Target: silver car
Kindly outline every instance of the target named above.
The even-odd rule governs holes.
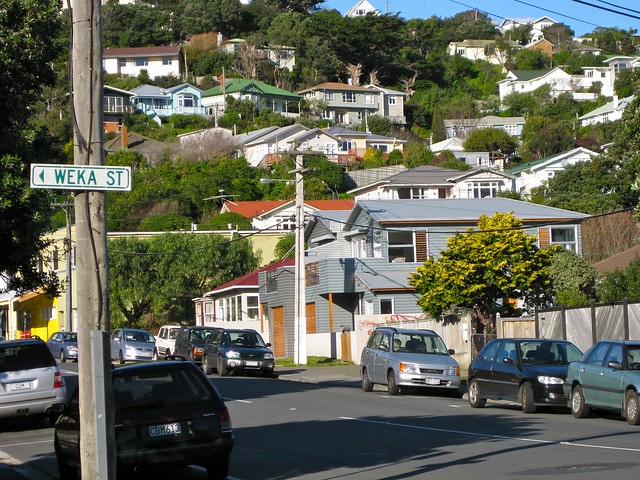
[[[135,329],[118,329],[113,332],[110,341],[110,346],[111,360],[117,360],[121,365],[128,361],[137,362],[152,361],[155,347],[155,337],[149,332],[145,330]]]
[[[459,397],[460,377],[460,369],[458,363],[451,357],[455,352],[447,348],[440,336],[431,330],[405,329],[390,327],[378,327],[372,334],[362,352],[361,363],[362,389],[367,392],[372,391],[374,384],[387,385],[389,395],[398,395],[403,387],[418,387],[444,391]]]
[[[66,332],[60,331],[52,334],[46,342],[49,349],[55,358],[58,358],[62,364],[67,360],[78,360],[77,332]]]
[[[0,341],[0,418],[36,416],[44,415],[48,417],[53,424],[64,409],[66,400],[66,385],[56,362],[44,341],[37,339],[23,339],[25,340]]]

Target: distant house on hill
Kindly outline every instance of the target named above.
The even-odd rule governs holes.
[[[550,17],[544,16],[536,19],[530,18],[504,18],[498,27],[505,38],[509,38],[509,31],[513,29],[525,26],[531,26],[531,30],[529,39],[529,43],[536,42],[544,37],[543,29],[558,23]]]
[[[530,194],[533,188],[541,186],[558,173],[564,171],[567,166],[574,165],[579,162],[589,162],[599,154],[585,148],[579,147],[569,151],[547,157],[519,165],[507,171],[516,178],[515,182],[516,192],[526,196]]]
[[[208,113],[216,118],[224,114],[228,97],[238,100],[249,100],[257,106],[258,111],[268,108],[277,113],[290,117],[298,117],[301,97],[297,94],[273,86],[257,80],[240,78],[223,78],[221,84],[203,92],[201,96],[202,105],[208,109]]]
[[[160,125],[161,123],[161,117],[168,117],[175,114],[191,115],[189,114],[203,115],[206,113],[206,109],[201,105],[201,98],[202,90],[188,83],[183,83],[176,86],[165,88],[152,85],[142,85],[131,90],[133,96],[131,100],[136,108],[146,114]]]
[[[594,125],[600,123],[605,123],[620,120],[627,106],[636,98],[633,94],[631,96],[620,99],[616,96],[614,96],[612,101],[583,115],[577,119],[580,121],[581,126]]]
[[[347,17],[355,17],[364,16],[368,14],[380,15],[380,12],[367,0],[360,0],[347,11],[344,16]]]
[[[142,70],[146,70],[151,79],[163,76],[174,76],[180,78],[182,73],[180,60],[181,46],[160,46],[155,47],[115,48],[108,48],[103,51],[103,68],[107,73],[112,74],[138,76]]]
[[[451,42],[448,46],[448,52],[449,56],[459,55],[472,61],[482,60],[497,65],[504,65],[507,59],[507,52],[501,50],[497,45],[496,40],[484,40],[466,39],[461,42]],[[521,49],[523,46],[515,42],[507,41],[507,43],[511,49]]]
[[[520,137],[525,123],[524,117],[500,117],[491,115],[475,119],[444,119],[447,139],[458,137],[464,139],[471,131],[488,128],[502,129],[511,136],[518,138]]]
[[[561,68],[557,67],[556,68],[543,70],[512,70],[507,73],[506,78],[498,82],[500,101],[503,102],[506,96],[512,93],[530,93],[542,86],[549,85],[551,89],[551,94],[555,97],[563,93],[571,93],[575,82],[571,75],[565,72]]]

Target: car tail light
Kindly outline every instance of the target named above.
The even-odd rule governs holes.
[[[56,388],[61,388],[65,386],[64,380],[60,372],[56,371],[54,374],[54,382],[53,387]]]
[[[219,409],[218,414],[220,423],[221,431],[231,431],[232,429],[232,425],[229,413],[227,407],[223,407]]]

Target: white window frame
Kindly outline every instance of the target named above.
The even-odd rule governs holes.
[[[355,92],[345,92],[342,94],[343,98],[343,103],[356,103],[357,99],[357,96]]]
[[[397,103],[397,96],[395,95],[390,95],[388,98],[388,104],[391,105],[396,105]]]
[[[577,230],[577,226],[565,226],[561,227],[550,227],[549,238],[550,236],[550,245],[559,245],[568,250],[570,250],[576,253],[578,252],[578,240],[577,242],[578,235]],[[553,235],[562,233],[563,232],[572,232],[567,238],[559,238],[559,235]],[[572,239],[568,238],[572,236]],[[554,240],[554,236],[556,237]]]
[[[380,314],[389,314],[391,315],[395,313],[395,298],[393,297],[382,297],[378,299],[378,303]],[[383,302],[385,303],[389,302],[391,307],[390,309],[391,311],[387,313],[382,313],[382,308]]]

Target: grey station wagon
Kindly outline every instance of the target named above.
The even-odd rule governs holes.
[[[459,396],[460,378],[460,369],[458,363],[451,357],[455,352],[451,349],[447,349],[441,337],[431,330],[405,329],[390,327],[379,327],[371,335],[361,355],[361,367],[362,387],[364,391],[372,391],[374,384],[387,385],[389,394],[398,395],[403,387],[417,387],[445,391],[455,396]]]

